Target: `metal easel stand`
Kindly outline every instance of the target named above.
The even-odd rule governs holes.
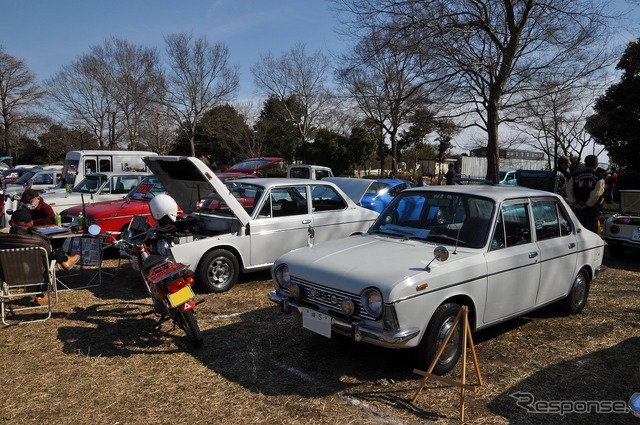
[[[468,306],[463,305],[458,313],[453,324],[430,366],[427,372],[416,369],[413,372],[424,377],[417,391],[412,400],[414,404],[425,386],[428,379],[432,378],[450,385],[461,388],[460,423],[464,422],[464,404],[465,390],[472,390],[476,393],[480,392],[478,387],[483,385],[483,381],[481,375],[469,324],[468,317]],[[463,328],[462,339],[463,337],[462,368],[462,375],[461,382],[445,377],[431,374],[453,334],[461,319],[463,320],[462,324]],[[478,381],[478,385],[471,385],[466,383],[466,373],[467,345],[470,347]]]

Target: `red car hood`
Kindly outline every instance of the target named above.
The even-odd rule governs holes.
[[[142,200],[132,199],[128,202],[124,200],[98,202],[90,205],[86,205],[84,209],[86,216],[92,216],[96,218],[144,214],[149,214],[149,200]],[[83,211],[83,207],[81,206],[75,206],[65,210],[64,215],[69,215],[74,216],[78,215],[80,211]]]

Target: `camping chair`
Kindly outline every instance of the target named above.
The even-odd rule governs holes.
[[[55,260],[49,260],[47,251],[41,247],[4,249],[0,250],[0,277],[2,281],[2,287],[0,291],[0,310],[2,317],[2,322],[6,325],[29,322],[44,321],[51,317],[51,295],[52,289],[57,299],[55,268]],[[23,306],[15,307],[8,305],[13,299],[32,297],[41,293],[48,295],[48,300],[46,304],[41,306]],[[18,318],[7,321],[7,315],[15,315],[15,312],[23,310],[43,309],[47,309],[47,314],[45,318],[26,320],[21,323]],[[44,274],[45,264],[48,265]]]

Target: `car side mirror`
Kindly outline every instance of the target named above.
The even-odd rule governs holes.
[[[425,269],[427,272],[431,272],[430,266],[434,260],[438,260],[439,262],[443,262],[447,260],[449,257],[449,252],[446,247],[440,245],[435,248],[433,253],[434,257],[426,266]]]

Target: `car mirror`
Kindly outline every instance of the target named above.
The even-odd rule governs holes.
[[[433,252],[434,258],[426,265],[425,269],[428,273],[429,272],[431,271],[430,267],[431,263],[435,260],[442,262],[446,261],[449,257],[449,252],[446,247],[440,245],[435,248],[434,249],[434,254]]]

